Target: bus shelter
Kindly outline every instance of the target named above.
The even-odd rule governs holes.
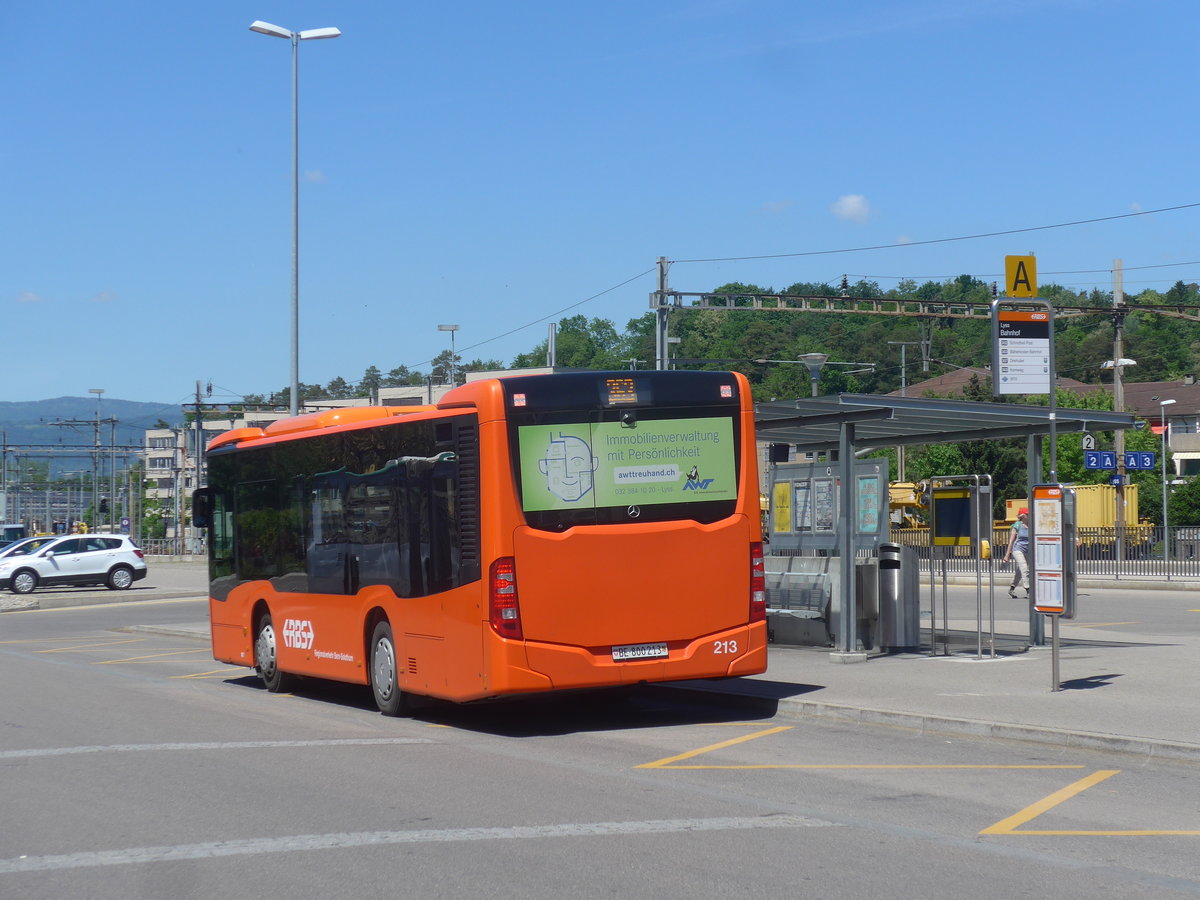
[[[854,461],[856,454],[878,449],[923,444],[1025,438],[1029,493],[1043,480],[1042,437],[1049,435],[1134,428],[1135,415],[1129,413],[1034,406],[1006,403],[857,394],[840,394],[831,396],[756,403],[756,429],[758,441],[789,446],[802,453],[837,453],[837,509],[836,550],[838,555],[840,608],[834,657],[843,662],[866,657],[855,652],[855,526],[852,520],[857,505]],[[1031,613],[1031,635],[1037,617]]]

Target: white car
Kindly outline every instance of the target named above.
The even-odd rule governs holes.
[[[7,588],[18,594],[29,593],[39,586],[103,584],[114,590],[128,589],[133,583],[146,577],[147,568],[143,553],[128,536],[91,534],[60,537],[45,544],[31,553],[0,558],[0,590]]]
[[[60,535],[51,535],[47,536],[38,536],[19,539],[8,544],[0,549],[0,561],[9,557],[22,556],[32,554],[49,543],[58,539]]]

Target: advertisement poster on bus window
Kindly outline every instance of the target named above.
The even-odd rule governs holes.
[[[523,426],[518,429],[523,508],[528,511],[559,510],[591,506],[604,507],[736,499],[737,487],[732,420],[725,418],[689,418],[668,420],[640,420],[634,429],[616,422]]]

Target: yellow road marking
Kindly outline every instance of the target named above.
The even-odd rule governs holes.
[[[783,769],[806,770],[1008,770],[1038,770],[1083,769],[1083,765],[1032,764],[1028,765],[1002,764],[826,764],[822,763],[808,764],[780,764],[714,765],[650,765],[641,767],[650,767],[693,770],[710,769]]]
[[[74,652],[85,650],[116,646],[122,644],[140,643],[145,641],[141,638],[126,639],[97,642],[67,647],[61,647],[50,649],[35,651],[44,654]]]
[[[1119,773],[1120,770],[1100,770],[1060,790],[981,831],[980,835],[1051,833],[1029,831],[1017,832],[1015,829],[1099,783]]]
[[[223,677],[229,676],[237,667],[231,667],[225,669],[213,670],[197,673],[168,676],[173,679],[201,679]]]
[[[677,761],[693,758],[700,755],[760,738],[790,730],[794,726],[779,726],[718,743],[653,762],[639,765],[634,768],[664,768]]]
[[[746,742],[791,730],[795,726],[780,726],[763,730],[634,767],[679,770],[756,770],[760,769],[825,770],[934,770],[972,769],[983,770],[1016,769],[1038,770],[1047,769],[1082,769],[1083,765],[1059,764],[1031,764],[1027,765],[1007,764],[832,764],[824,763],[802,764],[749,764],[739,765],[699,764],[681,765],[680,762]],[[746,723],[741,727],[748,727],[753,723]]]
[[[96,665],[104,665],[130,663],[140,663],[170,657],[185,655],[193,655],[197,653],[208,655],[209,651],[205,648],[196,648],[178,649],[137,657],[131,657],[122,659],[104,660],[95,662]]]

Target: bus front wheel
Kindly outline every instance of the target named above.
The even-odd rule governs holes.
[[[398,670],[394,640],[390,624],[386,621],[381,621],[375,627],[372,638],[370,656],[370,680],[376,704],[382,714],[388,716],[398,716],[407,711],[406,697],[400,689],[398,682]]]
[[[267,690],[273,693],[287,692],[291,689],[294,679],[279,669],[277,655],[277,637],[270,614],[266,613],[260,618],[255,643],[255,657],[256,669]]]

